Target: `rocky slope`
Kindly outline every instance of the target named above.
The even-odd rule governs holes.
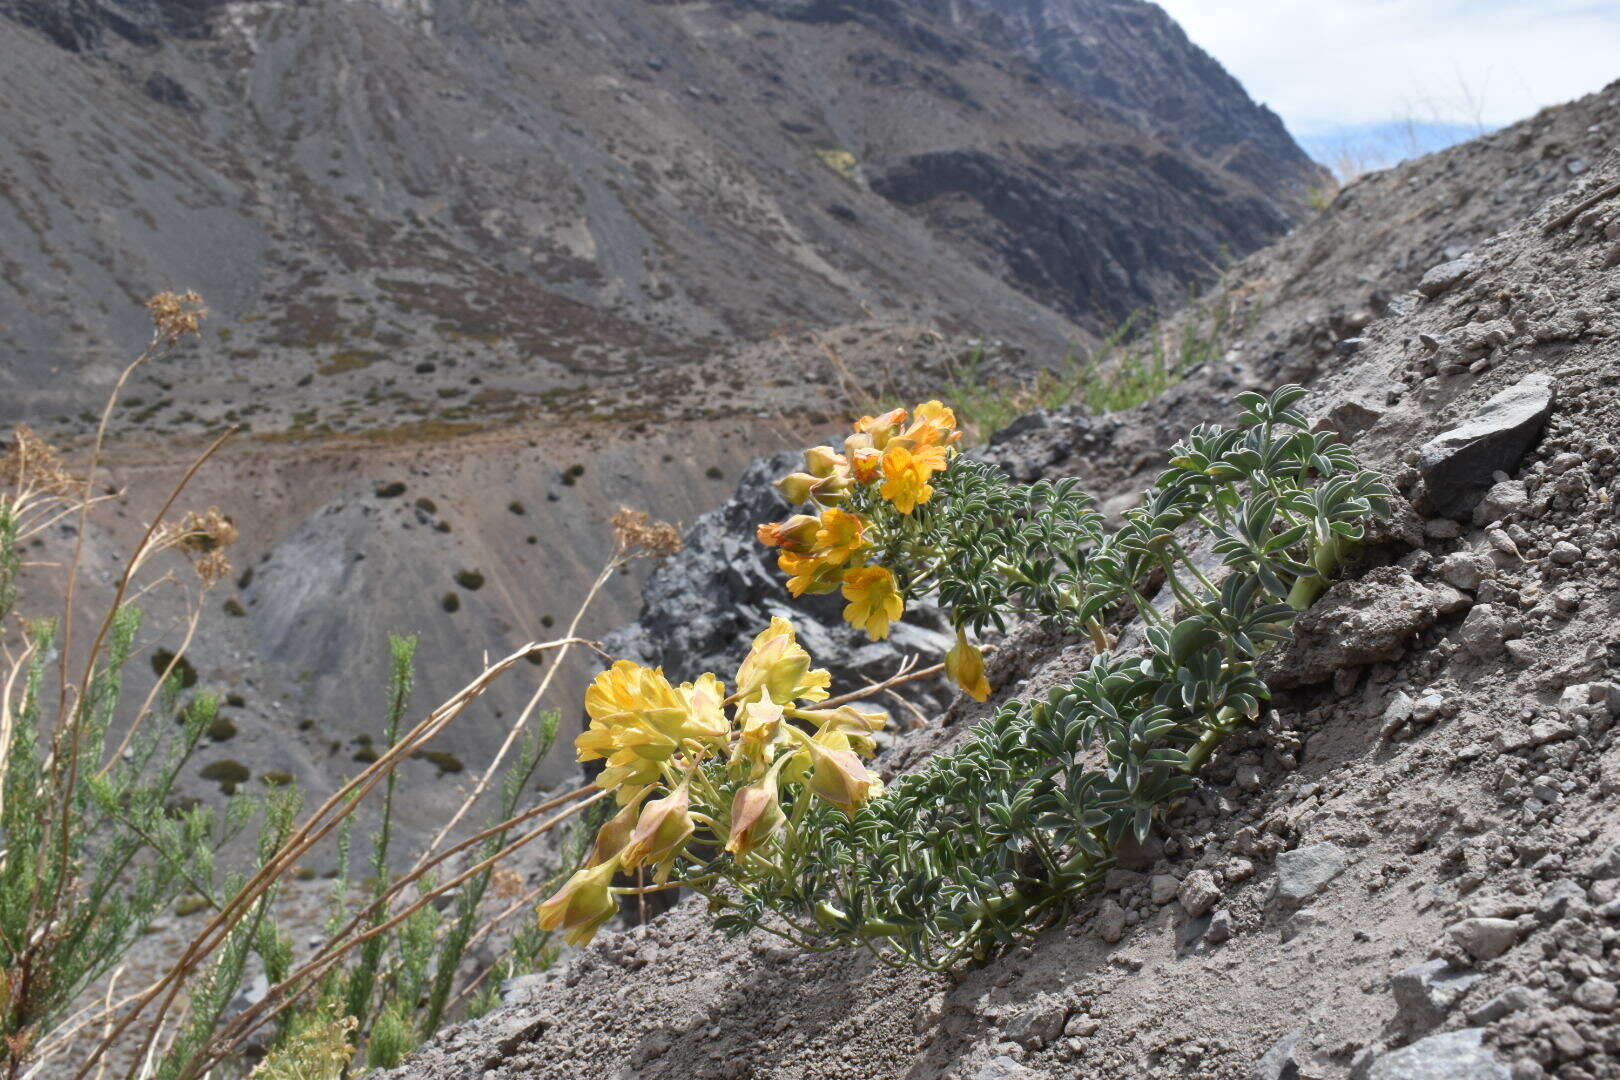
[[[1197,790],[1165,820],[1152,843],[1125,853],[1102,891],[1039,939],[953,978],[886,969],[859,954],[805,955],[760,940],[723,941],[693,903],[631,932],[607,934],[552,972],[508,986],[508,1006],[482,1022],[449,1031],[393,1077],[694,1077],[1217,1078],[1584,1080],[1620,1076],[1620,822],[1613,805],[1620,788],[1620,656],[1614,636],[1620,556],[1615,507],[1620,490],[1620,322],[1620,155],[1610,154],[1514,229],[1474,241],[1468,263],[1428,269],[1312,389],[1308,410],[1350,437],[1362,459],[1390,475],[1408,501],[1359,570],[1327,591],[1270,670],[1278,693],[1260,726],[1225,745]],[[1022,632],[991,663],[999,698],[1035,696],[1087,660],[1087,646]],[[1064,471],[1050,448],[1096,432],[1071,414],[1032,422],[1002,441],[999,453],[1032,474]],[[958,701],[939,722],[878,759],[890,770],[906,769],[954,739],[983,708]],[[1217,412],[1226,391],[1195,381],[1182,390],[1191,411]],[[1150,413],[1113,418],[1116,431],[1153,425]]]
[[[160,286],[200,287],[215,310],[207,343],[143,375],[131,420],[161,439],[244,422],[257,434],[497,425],[530,415],[630,418],[730,415],[807,403],[803,387],[830,383],[820,343],[798,348],[793,334],[864,322],[1006,338],[1044,357],[1207,279],[1227,252],[1247,252],[1277,236],[1297,214],[1317,171],[1288,140],[1248,138],[1265,117],[1233,81],[1201,85],[1204,119],[1225,114],[1232,129],[1219,137],[1141,121],[1139,103],[1041,74],[971,8],[942,15],[930,3],[718,2],[425,0],[220,3],[213,0],[7,0],[0,4],[0,93],[13,106],[0,133],[0,341],[12,359],[0,376],[7,412],[60,417],[69,431],[142,337],[139,301]],[[1130,29],[1152,5],[1132,3],[1071,12],[1053,41],[1103,33],[1111,64],[1167,73],[1200,54],[1164,27],[1151,36]],[[759,346],[782,340],[807,374],[786,379],[761,360]],[[1043,63],[1049,74],[1085,62],[1078,56]]]

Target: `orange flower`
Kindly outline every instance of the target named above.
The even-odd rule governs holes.
[[[900,618],[904,610],[904,603],[893,574],[886,568],[878,566],[853,568],[845,572],[842,594],[849,602],[844,611],[844,619],[852,625],[864,629],[874,641],[888,637],[891,622]]]
[[[884,482],[880,493],[903,514],[911,514],[916,506],[928,502],[935,491],[929,482],[932,474],[946,468],[946,453],[943,447],[934,446],[922,447],[914,451],[898,444],[892,444],[884,451],[882,462]]]
[[[851,474],[856,482],[865,485],[873,482],[880,476],[882,453],[874,448],[868,446],[854,449],[850,452]]]

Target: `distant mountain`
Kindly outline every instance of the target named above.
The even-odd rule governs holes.
[[[151,372],[144,425],[163,438],[246,418],[255,431],[354,432],[411,421],[489,424],[524,415],[704,414],[771,404],[740,345],[864,321],[1002,338],[1047,357],[1144,307],[1166,303],[1287,227],[1317,171],[1270,116],[1151,3],[1035,0],[545,0],[0,0],[0,281],[1,410],[68,417],[95,398],[144,333],[137,301],[160,286],[199,287],[214,309],[209,345]],[[714,385],[742,384],[717,402]]]

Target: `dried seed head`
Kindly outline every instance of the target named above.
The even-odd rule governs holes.
[[[612,519],[620,554],[629,557],[647,557],[664,559],[680,552],[684,546],[677,528],[668,522],[652,520],[648,513],[622,506]]]
[[[202,306],[202,297],[193,290],[180,295],[168,290],[154,296],[147,303],[154,324],[160,336],[172,345],[188,334],[199,334],[201,321],[208,315],[207,309]]]
[[[211,586],[231,573],[231,565],[224,549],[237,541],[238,531],[233,522],[216,506],[204,512],[189,512],[177,526],[170,528],[160,541],[163,546],[178,548],[191,559],[195,570],[206,586]]]
[[[25,424],[15,428],[11,442],[0,456],[0,485],[22,492],[64,495],[73,490],[77,482],[65,471],[58,452]]]

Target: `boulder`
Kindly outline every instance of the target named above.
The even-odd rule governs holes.
[[[1420,450],[1418,468],[1425,482],[1429,503],[1435,513],[1461,520],[1469,518],[1485,493],[1495,482],[1495,473],[1512,471],[1540,436],[1553,409],[1554,393],[1550,377],[1535,372],[1488,400],[1471,419],[1425,443]]]

